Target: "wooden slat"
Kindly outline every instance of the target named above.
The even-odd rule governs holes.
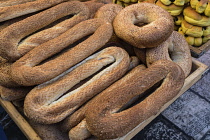
[[[210,39],[209,41],[199,47],[191,46],[190,45],[191,54],[192,56],[197,58],[201,56],[210,49]]]
[[[26,120],[17,110],[11,102],[0,99],[0,103],[1,105],[9,115],[16,124],[24,134],[29,140],[41,140],[41,139],[38,135]]]
[[[181,95],[187,90],[195,83],[199,80],[208,68],[206,65],[194,59],[193,60],[193,70],[194,70],[186,79],[183,87],[177,96],[164,105],[161,109],[156,115],[152,116],[140,124],[126,135],[123,137],[119,138],[119,140],[129,140],[133,137],[147,125],[154,119],[164,110],[171,104]],[[17,110],[11,102],[0,99],[0,103],[1,105],[6,111],[17,125],[29,140],[42,140],[26,120]]]

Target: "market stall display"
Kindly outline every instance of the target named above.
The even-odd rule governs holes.
[[[207,68],[205,65],[194,60],[190,55],[190,49],[184,37],[177,32],[173,30],[174,24],[172,16],[165,10],[158,6],[151,3],[138,3],[125,7],[110,2],[106,3],[103,1],[90,1],[86,2],[76,1],[68,1],[56,5],[10,24],[3,28],[0,33],[1,35],[0,44],[1,65],[0,69],[1,75],[0,86],[1,104],[29,139],[50,139],[50,131],[56,131],[62,133],[55,133],[53,137],[63,137],[63,139],[95,139],[99,138],[106,139],[125,139],[130,134],[134,136],[136,131],[139,131],[158,114],[168,106],[185,91],[200,78]],[[161,54],[165,54],[151,61],[147,59]],[[158,46],[166,46],[165,50],[158,48]],[[147,53],[153,48],[155,53]],[[43,133],[42,128],[49,130]],[[138,54],[138,49],[145,49],[140,52]],[[167,25],[159,26],[166,22]],[[152,12],[146,9],[153,9]],[[162,37],[154,38],[159,35]],[[125,118],[130,115],[129,119]],[[24,24],[25,28],[21,28]]]

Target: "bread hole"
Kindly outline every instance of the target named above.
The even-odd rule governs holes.
[[[60,96],[60,97],[55,100],[56,101],[57,101],[67,94],[79,88],[89,81],[95,76],[105,69],[109,67],[109,66],[113,64],[114,63],[110,63],[110,64],[103,66],[102,68],[91,75],[90,75],[86,78],[82,80],[67,91]],[[89,98],[85,103],[86,103],[96,96],[97,96],[97,94],[94,96]]]
[[[165,80],[163,79],[161,80],[148,89],[144,92],[139,95],[135,96],[124,105],[115,113],[118,113],[122,111],[130,108],[138,104],[144,100],[151,95],[154,91],[158,89],[163,82]]]
[[[148,24],[149,23],[135,23],[137,24],[133,24],[139,27],[142,27]]]

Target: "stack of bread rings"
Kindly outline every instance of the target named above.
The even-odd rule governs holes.
[[[177,31],[183,35],[187,41],[190,46],[197,47],[201,46],[204,44],[209,40],[210,40],[210,36],[209,32],[210,28],[210,4],[209,0],[159,0],[140,0],[137,2],[146,2],[153,3],[161,7],[169,12],[174,19],[174,30]],[[115,3],[120,4],[116,0]],[[131,2],[130,4],[126,4],[128,5],[132,4]]]
[[[184,84],[185,78],[191,73],[192,61],[189,46],[184,37],[176,31],[174,31],[174,20],[168,11],[155,4],[146,2],[139,3],[133,1],[134,4],[124,7],[106,0],[81,1],[61,0],[57,1],[53,0],[48,1],[44,0],[22,0],[18,2],[14,0],[0,1],[0,7],[4,14],[0,18],[1,25],[0,28],[0,95],[1,99],[11,101],[20,111],[43,140],[79,140],[84,140],[89,138],[106,139],[115,139],[123,136],[150,117],[158,113],[164,105],[177,96]],[[207,28],[202,34],[208,34],[210,28]],[[183,5],[183,2],[175,1],[174,4]],[[178,23],[181,25],[182,20],[180,16]],[[33,10],[33,5],[38,6]],[[46,2],[45,6],[39,6]],[[200,35],[197,31],[195,34]]]

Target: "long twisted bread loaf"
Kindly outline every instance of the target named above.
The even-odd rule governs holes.
[[[50,81],[40,85],[35,88],[26,96],[24,104],[24,109],[25,113],[29,118],[41,123],[53,123],[58,122],[62,120],[76,109],[78,108],[88,100],[100,92],[122,76],[128,69],[130,60],[128,54],[123,49],[115,47],[109,47],[89,57],[80,63],[70,69],[58,77],[55,78]],[[75,86],[85,79],[89,80],[77,88]],[[66,93],[63,97],[62,95]]]
[[[95,100],[93,99],[97,97],[95,97],[89,101],[84,105],[76,111],[71,115],[64,120],[61,124],[60,128],[65,132],[69,131],[69,138],[72,140],[82,139],[86,139],[93,135],[87,130],[86,124],[85,113],[85,112],[89,104],[91,104],[91,102]],[[132,70],[134,67],[138,66],[138,68],[143,70],[147,68],[143,65],[137,66],[140,64],[136,62],[137,57],[131,57],[131,61],[129,70]],[[128,106],[134,102],[138,99],[138,97],[133,99],[128,103],[124,106]],[[134,65],[131,63],[135,63]]]
[[[37,85],[47,81],[57,76],[71,67],[82,60],[89,56],[93,53],[99,49],[109,40],[112,35],[113,31],[111,24],[107,22],[102,19],[91,19],[82,22],[76,25],[72,28],[61,35],[47,42],[42,44],[35,48],[15,62],[12,66],[12,71],[11,73],[14,80],[18,83],[26,86]],[[91,35],[89,38],[68,50],[64,50],[60,55],[56,55],[55,58],[48,61],[45,60],[51,56],[52,56],[66,48],[73,43],[74,43],[84,37],[89,36],[87,35]]]
[[[0,55],[10,61],[14,61],[18,59],[27,52],[37,46],[62,34],[63,33],[73,26],[80,22],[89,18],[89,11],[85,4],[78,1],[71,1],[73,2],[68,2],[62,3],[44,11],[29,17],[19,22],[15,23],[8,27],[4,29],[0,33],[1,38],[0,39]],[[38,32],[37,31],[43,28],[54,22],[58,23],[54,25],[50,25],[53,27],[47,27],[49,28],[39,32]],[[71,18],[67,19],[60,22],[58,20],[65,16],[69,16],[75,15]],[[35,32],[36,32],[38,33],[33,34]]]
[[[5,7],[15,5],[22,4],[27,2],[36,1],[34,0],[7,0],[5,1],[0,1],[0,7]]]
[[[182,87],[184,83],[185,76],[181,68],[175,63],[171,61],[165,60],[159,60],[154,63],[147,69],[143,71],[139,71],[138,67],[135,68],[125,76],[116,82],[99,94],[91,103],[86,110],[85,114],[86,124],[88,130],[92,134],[100,139],[111,139],[123,136],[130,131],[139,124],[151,116],[156,114],[160,110],[163,105],[176,96]],[[132,107],[122,111],[119,111],[129,100],[138,95],[141,95],[150,88],[161,81],[161,85],[157,89],[141,102]]]
[[[10,2],[12,1],[8,1],[8,3],[3,3],[3,5],[1,6],[5,6],[7,7],[0,7],[0,14],[1,12],[0,18],[0,22],[7,20],[24,15],[31,13],[32,13],[48,8],[56,5],[63,2],[67,1],[69,0],[38,0],[32,1],[28,0],[29,2],[26,0],[24,4],[24,1],[21,5],[21,1],[17,1],[16,4]]]

